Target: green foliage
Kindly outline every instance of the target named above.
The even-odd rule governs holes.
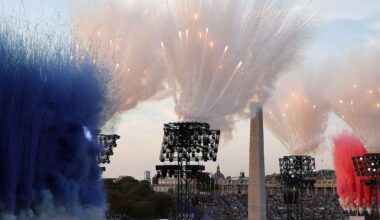
[[[153,191],[148,181],[139,181],[129,176],[120,179],[116,181],[108,180],[104,180],[104,186],[107,193],[108,200],[109,206],[109,211],[111,215],[119,214],[126,215],[135,218],[168,218],[168,217],[173,205],[172,197],[167,193],[157,192]]]

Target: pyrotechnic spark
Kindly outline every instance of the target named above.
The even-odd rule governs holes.
[[[325,90],[329,94],[325,96],[332,100],[341,100],[337,103],[333,101],[331,102],[333,109],[337,115],[341,115],[341,117],[365,143],[367,147],[374,149],[374,147],[380,147],[380,137],[378,134],[378,130],[380,130],[380,121],[379,106],[380,94],[373,88],[379,88],[380,82],[378,75],[380,68],[380,64],[378,61],[378,51],[366,50],[368,54],[364,56],[364,58],[355,54],[349,54],[347,58],[341,63],[336,64],[337,66],[333,68],[334,76],[337,77],[339,83],[331,83],[336,79],[331,79],[331,75],[332,71],[324,70],[328,75],[326,77],[330,83],[330,87]],[[352,66],[358,67],[353,69]],[[343,100],[348,100],[344,102]]]
[[[111,81],[107,89],[109,97],[118,105],[113,108],[108,108],[104,116],[106,121],[116,113],[130,110],[134,108],[141,102],[158,97],[162,98],[167,96],[163,92],[164,69],[157,59],[155,51],[161,51],[157,41],[158,37],[155,33],[154,29],[159,21],[158,17],[153,15],[152,9],[151,5],[145,5],[146,2],[137,0],[121,1],[101,1],[94,5],[89,6],[84,4],[79,4],[73,7],[73,21],[77,36],[82,43],[87,48],[94,48],[96,55],[97,53],[96,63],[105,67],[115,74],[110,77]],[[179,35],[190,35],[189,30],[184,29],[176,29]],[[162,53],[165,53],[164,42],[161,42]],[[98,34],[94,40],[94,32]],[[180,30],[186,30],[182,34]]]
[[[173,92],[176,111],[180,118],[202,120],[210,122],[214,126],[229,130],[235,120],[236,113],[244,111],[253,94],[259,95],[264,103],[270,91],[267,89],[272,87],[279,74],[294,61],[304,43],[307,29],[305,23],[306,14],[291,14],[285,4],[281,4],[276,0],[247,2],[249,1],[209,0],[206,5],[202,0],[185,1],[169,0],[163,4],[163,21],[159,29],[162,41],[161,48],[165,45],[165,51],[161,54],[170,74],[169,86]],[[178,40],[181,36],[180,30],[189,30],[185,40]]]
[[[307,90],[308,86],[305,86],[305,81],[298,75],[294,75],[297,80],[293,80],[291,85],[288,83],[289,79],[284,80],[278,85],[274,94],[266,103],[264,107],[264,117],[265,125],[291,153],[302,154],[306,154],[315,152],[322,147],[322,144],[324,140],[324,132],[326,128],[329,109],[327,104]]]
[[[224,49],[224,53],[227,52],[228,48],[228,45],[226,45]]]

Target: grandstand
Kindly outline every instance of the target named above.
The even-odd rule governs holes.
[[[216,187],[202,188],[193,187],[191,191],[192,193],[192,203],[193,207],[214,219],[248,219],[248,178],[241,172],[239,176],[234,177],[226,176],[225,178],[218,165],[217,170],[214,174],[210,175],[211,179],[216,178],[212,183],[217,185]],[[339,205],[338,198],[336,194],[336,178],[333,170],[320,170],[314,173],[314,178],[316,179],[315,188],[305,192],[302,198],[304,217],[309,220],[330,219],[338,220],[345,219],[345,214]],[[266,203],[268,220],[282,220],[288,219],[287,208],[283,200],[281,189],[281,185],[278,179],[279,174],[266,175],[265,181],[267,196]],[[175,191],[175,181],[163,180],[153,185],[153,188],[159,190],[165,188],[164,190]],[[193,185],[202,185],[198,183]]]

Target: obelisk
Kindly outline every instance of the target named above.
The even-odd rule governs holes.
[[[261,102],[255,101],[251,102],[250,111],[251,109],[250,132],[250,137],[249,160],[249,173],[248,196],[248,220],[266,220],[266,200],[265,185],[264,152],[263,119],[263,110]]]

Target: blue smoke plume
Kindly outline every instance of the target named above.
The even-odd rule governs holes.
[[[94,59],[77,45],[69,34],[55,30],[56,32],[40,31],[44,28],[31,27],[27,24],[9,21],[1,21],[0,26],[0,183],[0,219],[94,219],[88,215],[96,210],[100,210],[100,216],[104,209],[105,199],[100,180],[100,171],[96,158],[102,150],[90,132],[99,128],[102,119],[101,115],[104,105],[107,101],[105,89],[107,80],[106,71],[96,66]]]

